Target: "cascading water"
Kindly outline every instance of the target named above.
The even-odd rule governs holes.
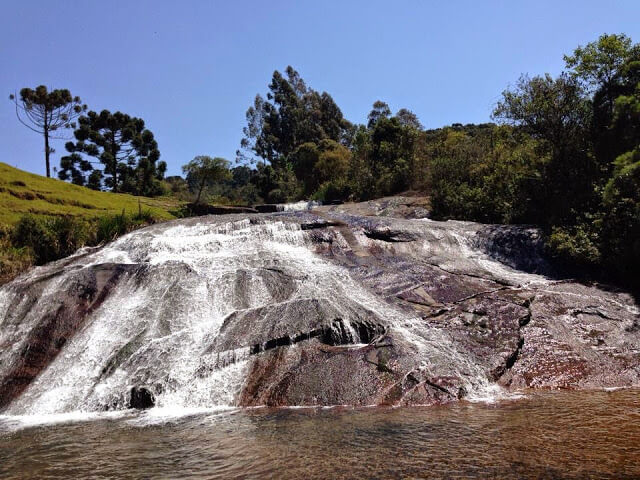
[[[337,402],[388,402],[390,397],[400,399],[417,384],[425,384],[439,395],[485,397],[499,391],[481,357],[469,349],[466,337],[453,338],[442,325],[429,322],[442,316],[441,312],[419,315],[426,307],[411,310],[392,300],[418,288],[429,289],[428,283],[412,270],[424,262],[423,270],[437,264],[431,295],[455,275],[465,275],[474,282],[475,293],[464,291],[441,311],[451,311],[471,298],[503,287],[492,280],[499,277],[516,285],[549,283],[542,277],[512,270],[472,247],[477,226],[460,223],[414,222],[407,227],[408,237],[422,235],[414,242],[385,243],[374,238],[394,237],[390,232],[367,233],[367,227],[354,226],[355,235],[347,235],[339,226],[328,233],[323,219],[306,213],[286,213],[263,216],[191,219],[157,225],[128,234],[101,249],[81,251],[69,259],[34,270],[0,289],[0,380],[17,392],[5,407],[5,414],[16,415],[123,409],[133,404],[131,394],[142,387],[157,407],[195,408],[247,404],[265,397],[279,404]],[[59,325],[50,321],[71,299],[82,304],[69,317],[75,329],[62,336]],[[55,346],[38,344],[38,336],[61,338]],[[84,277],[94,279],[95,288],[88,293],[81,292]],[[380,277],[393,274],[385,290],[375,289]],[[386,256],[366,258],[365,249],[375,251],[387,249]],[[402,255],[410,260],[395,267],[387,262]],[[345,394],[350,387],[364,390],[361,396]],[[514,315],[516,337],[510,344],[516,345],[520,318]],[[477,314],[461,311],[455,319]],[[352,373],[366,369],[367,378]],[[476,279],[483,271],[490,280]],[[90,305],[81,302],[93,294]],[[267,396],[263,389],[274,383]]]
[[[309,201],[305,200],[293,203],[289,203],[278,205],[281,207],[281,211],[289,212],[298,211],[307,211],[312,209],[315,207],[322,205],[322,203],[318,201],[309,200]]]

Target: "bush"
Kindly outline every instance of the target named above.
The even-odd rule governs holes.
[[[334,181],[326,182],[322,184],[312,197],[312,199],[326,203],[334,201],[343,201],[349,198],[352,192],[350,187],[346,182]]]
[[[99,218],[97,226],[96,239],[98,243],[105,243],[113,240],[119,236],[128,232],[131,225],[131,220],[125,213],[123,209],[122,214]]]
[[[18,249],[13,245],[11,240],[12,234],[12,229],[8,226],[4,225],[0,225],[0,285],[9,281],[19,274],[27,269],[34,264],[34,259],[29,248],[24,247]]]
[[[598,242],[593,233],[589,232],[587,228],[581,225],[574,227],[554,227],[546,243],[547,248],[552,257],[562,264],[573,269],[577,268],[581,270],[590,269],[597,265],[600,261],[600,252],[597,246]]]
[[[37,218],[31,215],[27,215],[22,217],[16,226],[11,236],[11,244],[17,248],[29,248],[36,264],[40,265],[66,256],[71,254],[91,240],[90,231],[90,226],[87,221],[68,216],[49,218]]]
[[[136,228],[156,222],[152,213],[139,207],[138,212],[131,216],[123,213],[93,220],[86,220],[70,216],[58,217],[38,217],[31,215],[24,215],[13,228],[0,224],[0,285],[10,280],[33,265],[41,265],[70,255],[82,247],[108,242]]]
[[[143,210],[139,207],[138,212],[132,216],[127,215],[124,210],[119,214],[100,218],[97,222],[95,241],[97,244],[106,243],[112,241],[118,237],[142,226],[154,223],[155,219],[149,210]]]

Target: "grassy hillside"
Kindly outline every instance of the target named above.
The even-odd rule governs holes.
[[[170,197],[150,198],[96,191],[64,182],[56,179],[52,179],[23,171],[0,162],[0,224],[14,225],[22,215],[29,213],[38,216],[51,216],[68,215],[90,219],[121,213],[124,209],[126,213],[132,214],[138,211],[138,201],[143,209],[150,212],[153,217],[159,219],[170,219],[175,217],[170,212],[178,208],[180,201]]]

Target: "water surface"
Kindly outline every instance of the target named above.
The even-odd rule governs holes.
[[[85,414],[47,417],[0,417],[0,479],[32,478],[221,478],[228,479],[261,478],[299,479],[358,478],[566,478],[640,478],[640,390],[620,390],[611,392],[552,392],[531,394],[519,400],[507,400],[492,404],[466,403],[437,407],[394,408],[266,409],[177,412],[153,409],[145,413],[130,412],[110,413],[88,420]]]

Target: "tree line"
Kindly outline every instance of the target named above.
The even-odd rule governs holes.
[[[394,114],[384,101],[375,101],[365,123],[357,124],[346,119],[329,93],[313,90],[293,67],[274,72],[265,96],[258,93],[246,113],[246,124],[234,168],[227,159],[200,155],[183,167],[184,177],[163,177],[167,166],[159,160],[158,145],[142,120],[117,112],[87,112],[79,99],[64,91],[22,90],[15,100],[18,114],[37,110],[36,130],[46,135],[73,126],[75,142],[68,142],[59,173],[60,178],[93,188],[154,196],[168,190],[192,200],[239,203],[282,202],[311,198],[324,201],[362,200],[414,190],[430,195],[433,218],[439,219],[457,218],[492,223],[523,223],[541,226],[550,253],[571,268],[606,271],[609,275],[637,284],[634,273],[640,265],[640,46],[624,35],[606,34],[565,56],[565,69],[558,75],[523,75],[514,86],[503,92],[493,111],[491,123],[472,125],[457,124],[426,130],[414,113],[404,107]]]

